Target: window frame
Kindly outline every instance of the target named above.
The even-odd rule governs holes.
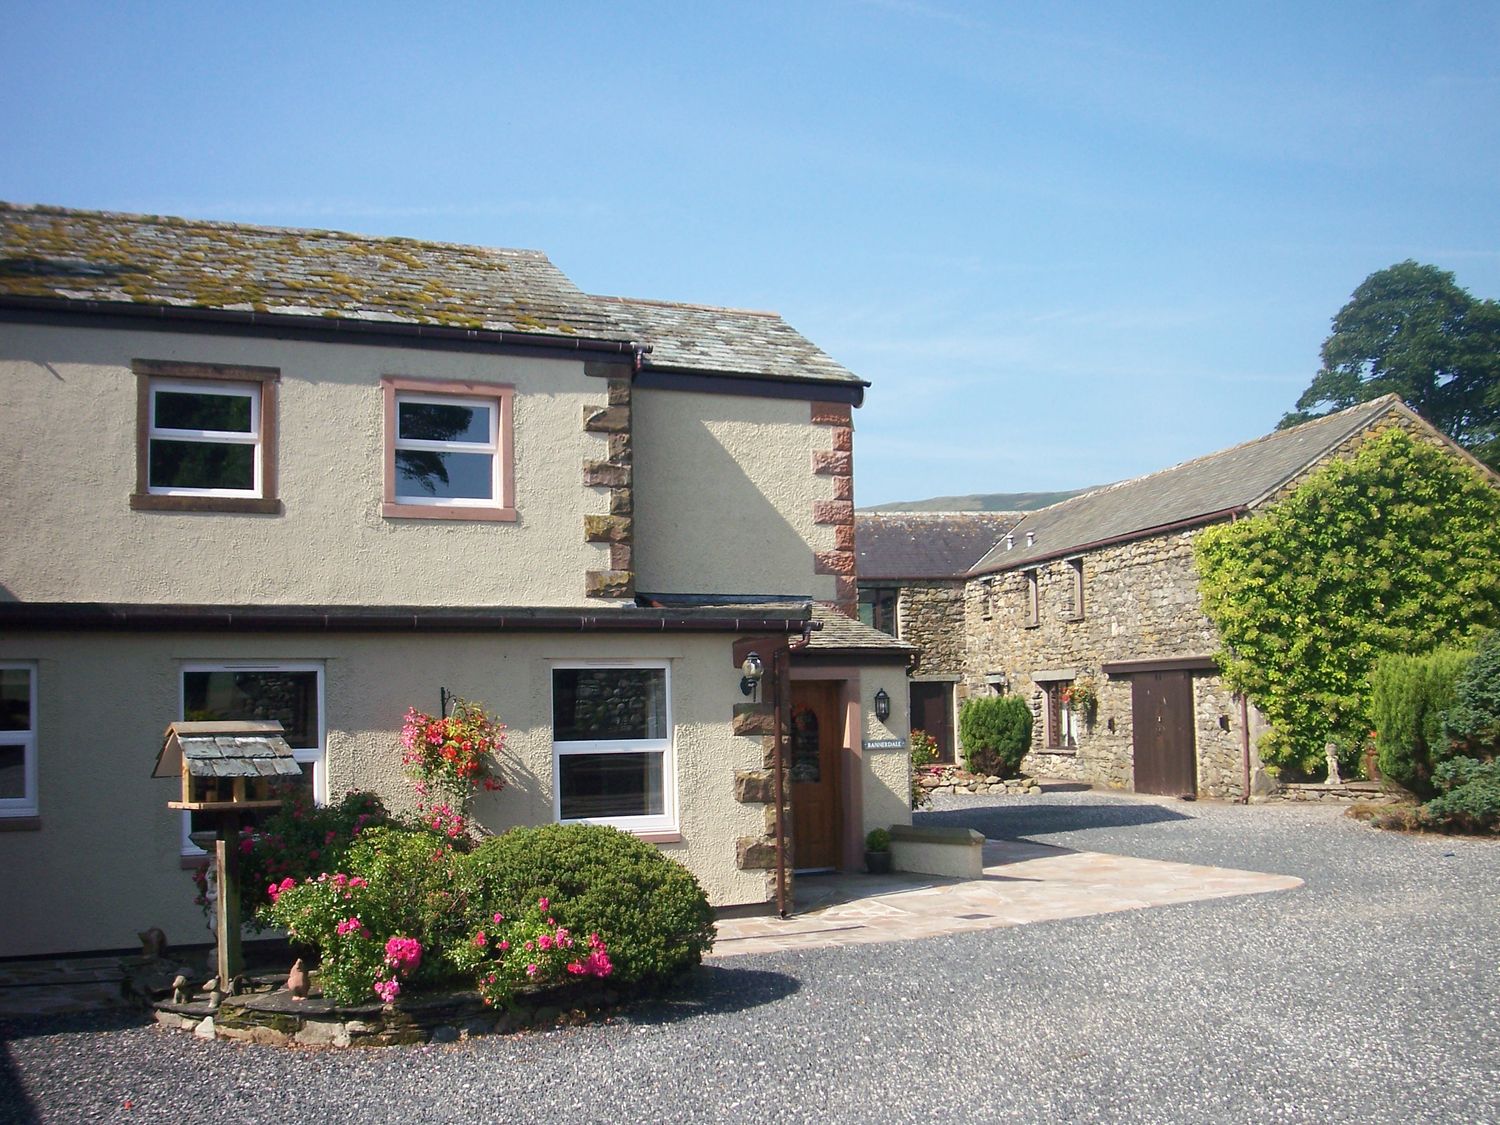
[[[1078,748],[1078,731],[1076,723],[1076,713],[1070,705],[1062,699],[1062,693],[1074,680],[1053,680],[1042,684],[1045,703],[1043,711],[1044,715],[1043,749],[1052,752],[1075,753]]]
[[[664,660],[559,660],[549,664],[549,724],[555,715],[556,697],[556,672],[569,670],[636,669],[661,670],[664,675],[665,711],[665,736],[657,739],[616,739],[559,741],[554,727],[552,734],[552,811],[554,822],[561,824],[604,824],[644,836],[675,836],[679,830],[675,756],[675,734],[671,661]],[[661,753],[662,813],[658,815],[563,818],[561,806],[561,759],[565,756],[610,753]]]
[[[37,741],[38,665],[35,661],[0,660],[0,670],[13,671],[25,671],[28,675],[28,729],[24,731],[0,731],[0,741],[8,745],[20,745],[23,753],[23,792],[20,798],[0,798],[0,819],[34,818],[39,816]]]
[[[178,663],[178,700],[177,713],[180,721],[185,720],[186,689],[185,680],[187,674],[195,672],[316,672],[317,745],[311,748],[292,747],[294,759],[300,764],[311,764],[313,768],[313,797],[316,804],[327,804],[326,759],[327,755],[326,678],[326,662],[319,660],[271,661],[249,659],[212,661],[186,660]],[[182,813],[181,852],[183,856],[199,857],[208,854],[191,841],[192,819],[189,810]]]
[[[135,489],[130,498],[130,507],[135,510],[190,512],[203,511],[254,514],[279,514],[284,510],[278,496],[277,451],[277,404],[280,369],[268,367],[144,359],[132,359],[131,366],[137,382],[137,459]],[[255,450],[255,486],[248,490],[153,487],[150,482],[150,448],[154,439],[197,441],[218,444],[251,444]],[[156,390],[200,392],[224,388],[252,399],[252,430],[249,439],[237,432],[168,430],[158,433],[154,425]]]
[[[509,384],[438,381],[386,375],[381,381],[384,415],[382,516],[389,518],[404,518],[514,522],[517,518],[514,494],[514,456],[513,433],[514,387]],[[485,500],[409,496],[399,494],[396,455],[398,447],[467,453],[487,452],[494,458],[492,498]],[[399,406],[402,401],[463,404],[466,399],[469,405],[483,405],[492,409],[492,442],[483,451],[470,442],[422,442],[406,446],[399,437]]]
[[[857,608],[860,613],[860,620],[872,628],[899,639],[900,635],[899,605],[901,589],[897,586],[868,584],[857,588]],[[864,621],[864,609],[869,606],[870,621]]]
[[[1085,590],[1084,561],[1082,557],[1077,557],[1066,560],[1071,584],[1071,611],[1068,619],[1073,622],[1085,620]]]
[[[1039,627],[1040,617],[1039,569],[1034,567],[1023,570],[1023,578],[1025,582],[1024,627],[1029,628]]]

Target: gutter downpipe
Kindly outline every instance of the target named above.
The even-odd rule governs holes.
[[[1242,794],[1239,803],[1248,806],[1250,798],[1252,772],[1250,759],[1251,751],[1248,718],[1248,703],[1244,692],[1238,692],[1240,708],[1242,767]],[[1231,514],[1231,524],[1238,522],[1239,513],[1235,512]]]
[[[778,916],[786,919],[788,912],[786,898],[786,846],[783,755],[781,687],[786,650],[778,646],[772,653],[773,733],[773,760],[775,809],[774,828],[776,835],[776,900]]]

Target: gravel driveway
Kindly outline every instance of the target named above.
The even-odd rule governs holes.
[[[947,800],[918,818],[1071,848],[1291,874],[1307,882],[1298,890],[962,934],[930,941],[732,958],[699,970],[690,989],[649,1007],[584,1028],[423,1048],[352,1051],[281,1050],[203,1041],[132,1021],[0,1026],[0,1120],[225,1122],[632,1121],[1500,1121],[1500,844],[1379,833],[1323,808],[1167,802],[1083,792],[1022,798]]]

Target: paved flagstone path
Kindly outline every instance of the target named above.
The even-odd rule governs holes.
[[[712,958],[810,948],[916,940],[946,934],[1298,888],[1301,878],[1058,848],[1018,841],[986,841],[983,880],[939,880],[913,875],[804,877],[796,884],[800,896],[858,897],[807,910],[786,919],[759,917],[720,920]]]

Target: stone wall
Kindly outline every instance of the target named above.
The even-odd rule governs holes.
[[[964,582],[956,580],[911,580],[901,588],[897,608],[900,639],[919,646],[921,653],[916,671],[924,675],[962,675],[965,665],[964,621],[965,617]]]
[[[1011,687],[1032,705],[1035,720],[1032,751],[1022,766],[1028,773],[1118,788],[1133,786],[1132,685],[1128,676],[1104,676],[1100,667],[1110,662],[1213,654],[1219,645],[1216,632],[1202,611],[1192,547],[1200,528],[1104,547],[1082,554],[1084,598],[1081,616],[1074,605],[1074,569],[1066,558],[1038,564],[1038,621],[1028,624],[1028,590],[1024,569],[971,580],[965,588],[965,637],[964,686],[968,694],[989,692],[988,680],[1003,672]],[[1198,791],[1206,796],[1239,797],[1242,791],[1240,708],[1216,674],[1196,671],[1193,675],[1194,722],[1198,756]],[[1037,673],[1094,678],[1100,701],[1091,721],[1078,720],[1077,749],[1057,751],[1044,748],[1043,691]]]

